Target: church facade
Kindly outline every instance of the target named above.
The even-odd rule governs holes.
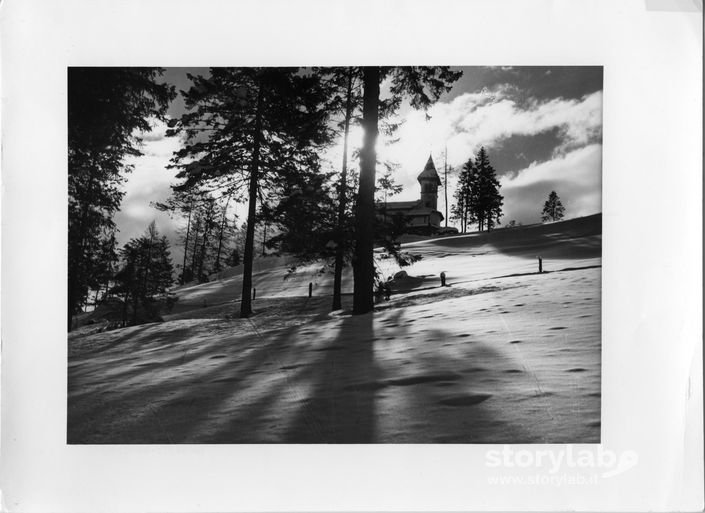
[[[430,155],[427,163],[417,178],[420,185],[420,199],[411,201],[388,202],[380,207],[380,215],[386,218],[393,218],[397,216],[404,216],[409,232],[436,233],[440,227],[444,217],[437,209],[438,197],[438,188],[442,183]]]

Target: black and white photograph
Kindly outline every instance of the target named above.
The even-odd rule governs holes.
[[[0,161],[2,176],[0,199],[0,511],[44,513],[230,512],[704,511],[703,407],[703,0],[400,0],[252,0],[191,2],[187,0],[6,0],[0,4]]]
[[[68,67],[68,357],[67,442],[71,444],[426,443],[600,443],[601,426],[601,209],[603,69],[598,66],[354,66],[345,67],[224,67],[196,68]]]

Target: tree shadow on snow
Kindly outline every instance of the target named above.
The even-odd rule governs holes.
[[[353,385],[360,380],[373,383],[378,375],[374,359],[374,344],[373,313],[363,315],[345,318],[339,330],[335,341],[321,349],[325,356],[317,362],[311,372],[313,385],[309,396],[304,400],[284,436],[283,443],[372,443],[375,438],[375,387],[361,387]]]

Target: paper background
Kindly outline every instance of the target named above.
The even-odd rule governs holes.
[[[3,507],[10,511],[248,511],[391,510],[691,510],[703,508],[702,376],[702,5],[697,2],[674,2],[655,11],[642,1],[375,1],[371,0],[149,1],[70,1],[8,0],[2,3],[2,433],[1,458]],[[73,65],[239,66],[275,65],[443,64],[454,65],[604,65],[603,246],[603,446],[614,451],[635,451],[640,461],[629,471],[589,486],[490,486],[484,455],[495,446],[462,445],[310,446],[69,446],[65,445],[66,385],[65,281],[66,277],[66,67]]]

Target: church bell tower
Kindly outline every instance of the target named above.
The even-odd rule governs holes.
[[[421,187],[421,206],[437,210],[437,202],[438,186],[441,185],[441,181],[430,154],[429,158],[423,170],[417,177]]]

